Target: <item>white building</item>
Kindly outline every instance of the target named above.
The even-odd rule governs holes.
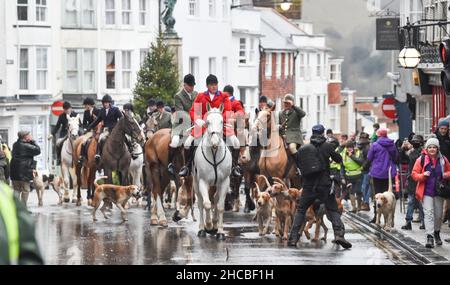
[[[42,149],[42,153],[38,158],[38,169],[48,169],[50,158],[49,146],[46,137],[50,131],[50,125],[55,122],[56,117],[50,114],[50,105],[57,100],[68,100],[78,107],[85,97],[101,98],[106,93],[111,94],[118,105],[131,100],[133,87],[140,64],[151,43],[157,35],[158,27],[158,0],[0,0],[0,63],[0,108],[0,132],[10,145],[16,140],[17,131],[24,129],[30,130]]]

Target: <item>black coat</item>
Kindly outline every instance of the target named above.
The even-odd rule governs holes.
[[[29,142],[25,142],[22,140],[18,140],[13,146],[12,154],[12,158],[10,168],[10,175],[12,180],[27,182],[31,181],[33,179],[33,175],[32,171],[36,168],[36,163],[33,158],[41,153],[40,147],[33,141]]]
[[[96,120],[88,126],[88,130],[92,130],[94,128],[101,122],[103,122],[104,127],[109,129],[111,131],[115,126],[120,118],[124,117],[123,116],[122,112],[117,107],[111,106],[108,112],[108,115],[106,115],[106,109],[104,108],[101,109],[98,116]]]
[[[58,117],[57,125],[56,123],[56,125],[52,132],[52,134],[54,137],[60,128],[60,136],[61,138],[66,136],[68,131],[68,124],[67,115],[64,113]],[[77,113],[73,111],[72,112],[70,115],[70,117],[76,117],[77,115]]]
[[[400,151],[400,155],[405,161],[407,158],[408,162],[408,187],[407,189],[409,194],[414,194],[416,191],[417,182],[413,180],[411,174],[414,167],[416,161],[421,155],[423,148],[419,147],[421,148],[416,149],[412,149],[412,150],[408,152],[404,150]]]
[[[342,163],[342,158],[340,154],[336,152],[334,146],[326,141],[325,137],[321,135],[312,135],[310,141],[313,145],[317,147],[321,156],[322,161],[326,162],[330,161],[330,158],[337,163]],[[318,176],[313,177],[309,178],[304,177],[304,186],[311,187],[317,183],[317,187],[324,186],[331,186],[330,169],[330,163],[325,163],[326,167],[325,171],[324,171]]]
[[[92,116],[89,110],[85,110],[84,112],[83,119],[83,128],[87,129],[91,123],[92,124],[95,120],[96,117],[97,119],[100,113],[100,109],[94,107],[92,111]]]
[[[440,147],[440,151],[450,162],[450,138],[448,134],[444,136],[443,136],[438,132],[440,131],[436,131],[436,136],[439,141]]]
[[[361,150],[362,154],[362,158],[364,159],[363,167],[363,171],[364,173],[368,173],[369,172],[371,163],[370,162],[367,158],[370,147],[370,141],[365,142],[365,141],[363,142],[359,142],[357,147]]]

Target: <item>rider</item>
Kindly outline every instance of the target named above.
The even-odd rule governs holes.
[[[173,123],[172,125],[171,142],[169,145],[168,160],[168,169],[169,173],[174,174],[173,159],[176,149],[183,144],[183,129],[179,127],[184,123],[183,115],[186,117],[191,108],[194,101],[197,96],[197,92],[193,90],[196,84],[195,77],[191,74],[187,74],[184,79],[183,89],[177,94],[176,94],[174,99],[175,103],[175,111]]]
[[[63,108],[64,112],[58,117],[58,120],[56,125],[52,132],[53,133],[49,136],[49,140],[55,137],[55,136],[59,129],[60,129],[60,134],[59,138],[56,142],[57,165],[61,165],[61,152],[62,146],[67,137],[68,131],[68,116],[71,117],[77,117],[78,114],[72,110],[72,106],[71,106],[70,102],[65,101],[63,104]]]
[[[95,121],[88,126],[88,132],[94,128],[101,122],[103,122],[104,128],[102,134],[100,135],[95,157],[96,162],[99,162],[102,146],[102,144],[117,123],[123,116],[119,109],[112,105],[112,97],[107,94],[103,96],[102,101],[103,108],[100,111],[99,115]]]
[[[157,108],[157,111],[152,114],[157,123],[157,130],[166,129],[171,129],[171,114],[165,110],[165,107],[164,102],[160,101],[159,100],[156,104]]]
[[[157,112],[156,101],[153,99],[149,99],[147,102],[147,108],[145,113],[142,117],[142,120],[140,121],[140,125],[144,127],[150,117],[156,112]]]
[[[303,140],[301,131],[300,127],[302,118],[306,116],[306,113],[300,108],[294,105],[294,95],[288,94],[284,96],[283,104],[284,102],[284,110],[280,113],[279,118],[281,126],[280,129],[280,135],[284,138],[287,145],[292,158],[295,162],[298,147],[303,144]]]
[[[228,95],[218,90],[218,78],[214,75],[210,74],[207,78],[206,82],[208,90],[205,92],[198,95],[195,100],[190,112],[191,120],[195,122],[195,126],[190,135],[184,144],[185,150],[185,157],[187,157],[186,165],[182,168],[179,174],[181,177],[185,177],[190,173],[190,169],[197,145],[201,138],[205,124],[205,122],[201,119],[207,114],[207,104],[209,104],[211,108],[220,108],[221,104],[224,107],[223,112],[224,122],[227,122],[231,112],[231,104]],[[240,170],[237,162],[239,157],[240,149],[240,144],[235,134],[233,129],[229,127],[225,127],[226,144],[233,147],[232,155],[233,161],[233,165],[232,174],[235,176],[241,176]]]
[[[93,99],[89,97],[85,99],[84,98],[83,105],[85,109],[83,117],[83,129],[87,129],[91,123],[93,123],[99,115],[100,111],[100,109],[96,108],[94,99]],[[81,146],[80,157],[78,163],[82,164],[87,154],[87,150],[86,148],[88,144],[89,139],[92,137],[92,134],[88,133],[90,135],[86,139],[82,144]]]

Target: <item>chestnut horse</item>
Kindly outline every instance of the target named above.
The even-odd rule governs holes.
[[[168,225],[163,206],[163,201],[164,193],[172,178],[177,186],[180,186],[178,172],[184,164],[183,156],[181,153],[174,155],[174,163],[175,177],[170,177],[167,167],[168,167],[168,152],[171,139],[171,129],[161,129],[152,135],[150,139],[146,143],[144,147],[144,156],[146,172],[149,176],[146,180],[146,191],[149,193],[148,204],[151,200],[151,225],[158,225],[165,227]],[[187,190],[188,202],[185,207],[179,211],[177,208],[172,218],[174,221],[178,221],[182,218],[186,218],[190,209],[192,211],[193,200],[192,183],[192,177],[190,176],[185,181],[185,186]]]
[[[260,170],[260,174],[265,175],[270,181],[272,177],[280,177],[287,182],[290,182],[291,187],[301,189],[301,182],[299,178],[296,174],[296,165],[292,161],[290,164],[288,153],[285,147],[284,141],[279,133],[275,119],[275,105],[271,108],[265,108],[259,112],[255,122],[254,128],[257,133],[259,140],[261,153],[258,164]]]

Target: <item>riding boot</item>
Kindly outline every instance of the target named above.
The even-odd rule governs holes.
[[[58,145],[57,143],[56,148],[57,161],[56,163],[57,165],[61,165],[61,158],[62,144],[60,144]]]
[[[80,156],[78,162],[79,165],[82,165],[83,164],[85,159],[86,153],[87,152],[86,149],[87,142],[85,142],[81,145]]]
[[[246,200],[244,209],[244,213],[249,213],[254,210],[255,210],[255,204],[252,198],[251,199],[250,191],[250,187],[249,187],[246,185],[244,189],[246,198]]]
[[[193,161],[195,153],[196,147],[193,143],[189,148],[184,150],[185,159],[186,161],[185,166],[183,166],[179,173],[179,176],[182,177],[187,177],[191,172],[192,161]]]
[[[100,162],[101,154],[101,145],[100,141],[97,145],[96,150],[95,160],[97,164]]]
[[[168,157],[168,171],[172,176],[175,175],[173,163],[173,159],[176,149],[177,148],[171,148],[173,147],[169,146]]]
[[[238,163],[240,153],[240,149],[232,149],[232,175],[235,177],[240,177],[242,176],[240,167]]]
[[[300,177],[301,176],[301,172],[299,166],[297,162],[297,153],[293,154],[290,154],[289,156],[293,163],[294,166],[295,164],[296,170],[296,175]]]

